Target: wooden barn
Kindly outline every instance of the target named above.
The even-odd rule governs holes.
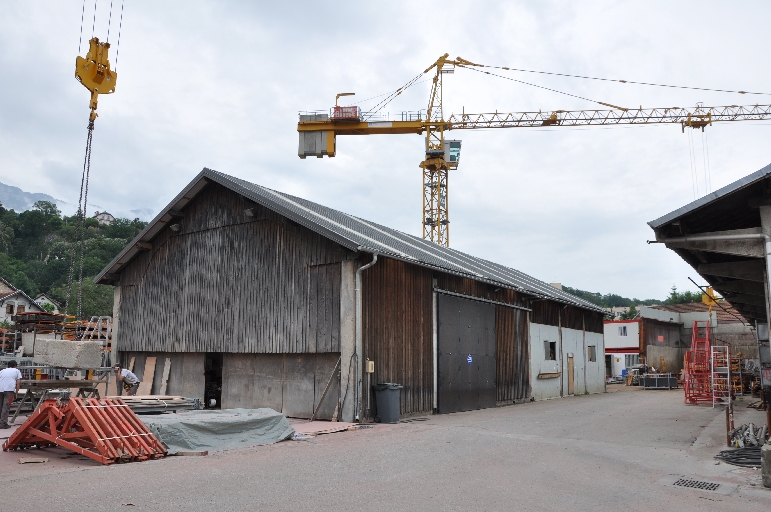
[[[269,407],[293,417],[309,417],[317,410],[318,418],[369,421],[376,416],[372,383],[385,382],[401,383],[401,411],[403,415],[456,412],[528,400],[604,391],[603,309],[520,272],[293,196],[271,190],[206,168],[96,277],[97,283],[115,285],[113,340],[114,359],[128,365],[131,360],[140,379],[154,375],[152,390],[157,393],[163,385],[167,393],[206,398],[222,407]]]

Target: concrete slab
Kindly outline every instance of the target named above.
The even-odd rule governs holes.
[[[102,341],[75,341],[54,339],[38,337],[35,341],[35,348],[34,361],[39,364],[75,369],[89,369],[101,367],[102,349]]]

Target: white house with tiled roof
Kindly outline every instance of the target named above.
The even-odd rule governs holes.
[[[14,315],[28,311],[44,311],[31,297],[21,290],[16,288],[3,278],[0,278],[0,322],[11,322]]]

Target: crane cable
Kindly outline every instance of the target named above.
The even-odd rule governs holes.
[[[612,108],[626,111],[628,109],[604,102],[568,93],[554,89],[505,76],[490,72],[481,70],[469,66],[458,64],[455,66],[462,68],[496,77],[515,82],[561,94],[572,97],[595,103]]]
[[[92,140],[93,136],[94,122],[89,121],[85,155],[77,213],[75,235],[75,242],[71,247],[71,255],[66,298],[64,312],[65,321],[66,320],[69,309],[73,283],[75,264],[75,245],[78,244],[78,278],[77,303],[75,321],[80,320],[82,316],[82,309],[83,295],[82,291],[83,275],[83,267],[85,244],[85,222],[87,210],[87,202],[90,172]],[[76,326],[76,332],[80,327]]]
[[[400,94],[413,85],[419,82],[417,81],[425,75],[425,71],[416,76],[408,82],[403,86],[388,94],[388,96],[375,105],[372,110],[368,112],[369,115],[367,119],[373,115],[381,110]]]
[[[771,93],[743,91],[741,90],[729,90],[684,86],[633,81],[620,79],[614,79],[576,75],[552,72],[541,71],[521,69],[499,66],[493,66],[477,64],[478,67],[482,67],[509,71],[559,76],[592,80],[614,82],[628,84],[642,85],[669,88],[683,89],[714,92],[720,92],[755,95],[771,95]]]
[[[690,159],[691,169],[691,181],[693,184],[693,199],[695,202],[699,195],[699,175],[696,169],[696,150],[693,144],[693,134],[692,130],[688,130],[688,158]]]
[[[77,323],[83,316],[83,273],[85,250],[86,229],[85,225],[87,210],[94,124],[94,120],[89,120],[85,153],[76,220],[75,239],[71,247],[67,289],[64,311],[64,318],[66,322],[72,296],[72,290],[75,270],[76,250],[76,243],[78,247],[77,259],[78,263],[78,281],[76,313],[75,317],[76,325],[76,340],[78,338],[83,326]],[[116,69],[117,67],[117,52],[119,48],[123,14],[123,0],[121,6],[121,13],[118,40],[116,47]],[[113,4],[111,0],[108,25],[108,41],[110,30]],[[92,26],[92,38],[95,24],[97,0],[94,1],[94,18]],[[81,34],[80,38],[82,41],[82,18],[81,25]],[[84,12],[85,0],[82,7]],[[81,43],[79,40],[79,54]]]

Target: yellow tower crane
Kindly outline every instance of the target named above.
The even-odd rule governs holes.
[[[686,108],[676,107],[644,109],[629,109],[601,102],[596,102],[612,109],[605,110],[552,111],[466,114],[451,114],[445,119],[442,107],[442,83],[444,75],[454,73],[455,67],[470,69],[491,67],[471,62],[460,57],[449,59],[449,54],[445,54],[422,73],[389,95],[379,104],[381,108],[429,72],[435,71],[425,119],[420,112],[403,112],[398,120],[385,120],[377,118],[376,111],[362,112],[357,106],[337,106],[337,100],[342,96],[350,96],[354,93],[338,94],[331,114],[317,112],[301,113],[297,127],[299,134],[299,156],[334,157],[336,152],[336,136],[341,135],[405,134],[425,134],[425,158],[419,165],[423,171],[423,194],[422,237],[441,245],[449,246],[448,173],[458,167],[461,145],[461,140],[445,140],[445,131],[465,129],[638,124],[680,124],[683,131],[687,128],[703,129],[715,122],[762,120],[771,119],[771,105],[703,107]]]

